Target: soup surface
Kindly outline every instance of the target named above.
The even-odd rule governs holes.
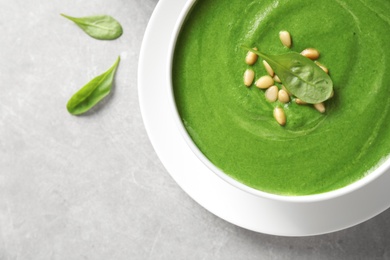
[[[198,0],[189,14],[181,30],[176,47],[172,74],[176,104],[184,125],[196,145],[211,162],[229,176],[246,185],[265,192],[284,195],[305,195],[321,193],[337,189],[359,180],[371,171],[390,154],[390,116],[389,112],[390,82],[390,47],[390,1],[376,0],[329,0],[325,1],[291,0]],[[309,47],[318,49],[321,54],[319,61],[330,69],[330,75],[333,81],[335,93],[333,98],[325,102],[326,112],[322,114],[309,105],[304,106],[291,102],[287,104],[271,103],[265,99],[264,92],[253,85],[247,89],[243,82],[243,73],[249,66],[244,62],[247,51],[241,48],[242,44],[254,47],[267,54],[280,54],[292,51],[300,52]],[[286,126],[281,126],[274,120],[272,111],[277,106],[283,106],[287,119]],[[284,30],[290,32],[293,42],[290,50],[281,44],[278,34]],[[257,78],[267,74],[260,58],[253,66]]]

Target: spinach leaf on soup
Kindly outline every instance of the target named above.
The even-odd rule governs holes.
[[[109,94],[112,88],[114,78],[116,70],[120,60],[119,56],[116,61],[112,67],[102,74],[96,77],[89,82],[71,97],[67,104],[67,108],[68,112],[74,115],[79,115],[85,113],[93,107],[105,97]]]
[[[86,33],[90,36],[97,39],[102,40],[112,40],[116,39],[122,35],[123,31],[122,27],[119,22],[112,17],[107,15],[99,15],[83,17],[78,18],[69,16],[64,14],[60,14],[64,17],[72,21],[82,29]]]
[[[331,96],[333,88],[333,83],[328,74],[323,71],[320,67],[311,60],[298,53],[294,52],[278,55],[268,55],[248,47],[244,46],[242,47],[258,55],[267,61],[288,91],[301,100],[311,104],[315,104],[320,103],[326,100]]]

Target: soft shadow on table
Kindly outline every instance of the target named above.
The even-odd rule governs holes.
[[[256,247],[263,248],[268,246],[272,246],[272,250],[276,252],[278,256],[284,255],[288,259],[390,259],[390,209],[384,212],[374,218],[356,226],[340,231],[323,235],[307,237],[285,237],[271,236],[257,233],[242,229],[237,231],[237,235],[240,235],[245,242],[251,244],[251,248]],[[268,256],[272,259],[272,253]],[[276,257],[278,260],[283,258]]]

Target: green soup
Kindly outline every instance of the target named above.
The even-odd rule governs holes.
[[[175,51],[172,75],[176,104],[184,125],[196,145],[209,160],[226,174],[247,186],[270,193],[285,195],[305,195],[322,193],[343,187],[360,179],[372,171],[390,153],[390,116],[389,112],[390,72],[389,62],[390,52],[390,2],[382,0],[329,0],[325,1],[291,0],[198,0],[189,14],[181,30]],[[293,102],[284,105],[266,101],[264,92],[254,86],[247,88],[243,83],[243,73],[249,66],[244,62],[247,51],[242,49],[241,45],[254,46],[266,54],[280,54],[292,51],[300,52],[309,47],[317,48],[321,54],[319,61],[329,68],[334,85],[335,94],[333,98],[325,102],[326,111],[323,115],[310,106],[300,106]],[[283,128],[274,119],[272,113],[274,107],[282,105],[288,121]],[[290,51],[280,43],[278,33],[283,30],[290,32],[294,41]],[[260,59],[253,66],[257,78],[267,74]]]

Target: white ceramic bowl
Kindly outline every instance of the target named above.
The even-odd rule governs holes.
[[[185,17],[195,1],[191,0],[160,0],[154,12],[146,30],[141,50],[138,74],[138,87],[141,111],[148,135],[158,156],[172,177],[187,194],[206,209],[225,220],[247,229],[268,234],[288,236],[302,236],[322,234],[346,228],[355,225],[373,217],[386,209],[390,206],[390,176],[389,172],[390,160],[385,161],[373,172],[366,177],[352,184],[341,189],[322,194],[306,196],[281,196],[262,192],[246,186],[232,179],[215,167],[199,150],[188,135],[182,123],[175,105],[171,81],[172,61],[176,40]]]

